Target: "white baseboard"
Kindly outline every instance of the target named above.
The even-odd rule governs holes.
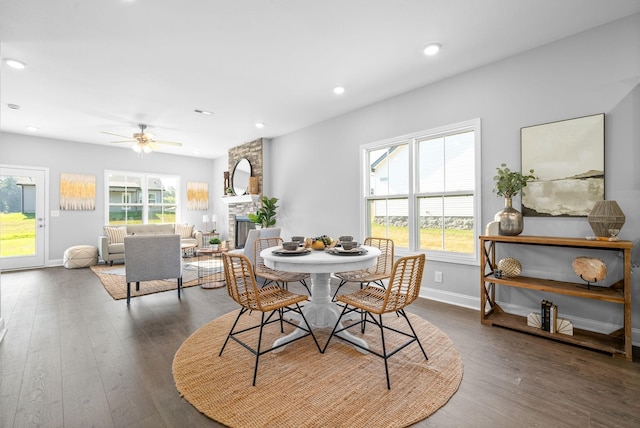
[[[420,291],[420,297],[426,298],[432,300],[472,309],[479,311],[480,307],[480,303],[479,298],[472,296],[440,290],[422,287]]]
[[[476,310],[480,311],[480,302],[478,297],[465,295],[421,287],[420,297],[449,304]],[[563,313],[563,318],[570,320],[575,327],[604,334],[608,334],[621,328],[623,326],[574,316],[568,316]],[[529,308],[504,302],[497,301],[498,305],[506,312],[526,317],[530,313],[539,311],[539,308]],[[640,346],[640,328],[632,328],[632,342],[634,346]]]

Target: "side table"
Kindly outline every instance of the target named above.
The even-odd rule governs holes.
[[[209,231],[211,232],[203,232],[202,234],[203,244],[203,248],[207,248],[210,247],[209,240],[214,237],[219,237],[219,233],[214,231]]]
[[[220,288],[226,286],[223,265],[221,259],[221,254],[229,250],[226,248],[222,248],[215,250],[211,248],[201,248],[196,250],[197,263],[198,269],[198,285],[202,288]]]

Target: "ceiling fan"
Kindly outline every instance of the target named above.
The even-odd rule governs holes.
[[[130,147],[137,153],[143,153],[145,154],[158,149],[158,145],[182,146],[183,143],[166,141],[155,140],[154,135],[149,133],[144,133],[148,125],[143,124],[139,124],[140,132],[133,133],[133,137],[128,137],[123,135],[102,131],[105,134],[126,138],[126,140],[114,141],[110,143],[135,143]]]

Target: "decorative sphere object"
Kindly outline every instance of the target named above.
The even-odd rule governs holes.
[[[516,277],[520,275],[522,271],[522,267],[520,262],[514,258],[509,257],[503,259],[499,261],[497,267],[502,273],[502,277]]]
[[[595,283],[603,280],[606,276],[606,263],[602,260],[597,258],[582,256],[580,256],[575,258],[572,265],[575,273],[585,281]]]

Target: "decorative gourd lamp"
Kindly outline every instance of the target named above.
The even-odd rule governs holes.
[[[618,240],[617,236],[625,221],[625,216],[616,201],[612,200],[603,200],[601,201],[597,201],[588,216],[588,221],[597,238],[600,240]]]

